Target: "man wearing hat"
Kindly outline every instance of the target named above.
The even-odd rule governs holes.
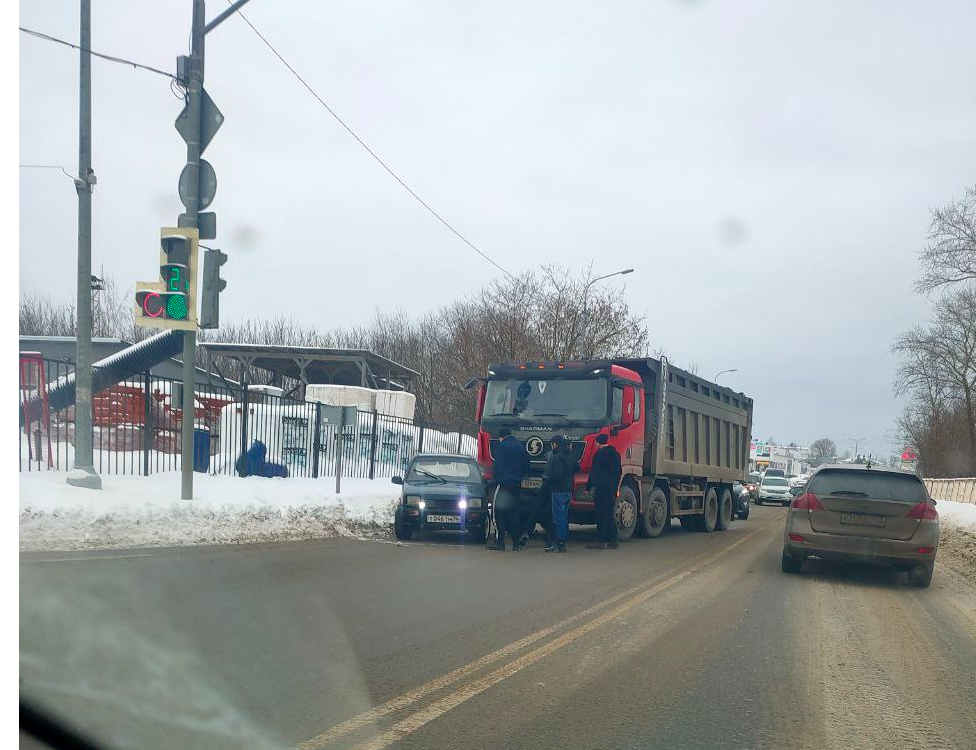
[[[614,447],[608,444],[608,435],[604,433],[596,436],[596,443],[601,446],[593,458],[591,468],[587,482],[587,489],[594,489],[595,507],[600,543],[588,545],[588,548],[605,549],[618,549],[618,529],[614,512],[616,498],[622,471],[620,454]]]

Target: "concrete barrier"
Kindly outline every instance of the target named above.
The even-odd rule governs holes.
[[[947,500],[957,502],[976,504],[976,478],[958,478],[954,479],[927,479],[923,480],[929,492],[930,496],[937,500]]]

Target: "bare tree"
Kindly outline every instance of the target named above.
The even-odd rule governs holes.
[[[916,291],[927,294],[938,288],[966,281],[976,280],[976,185],[967,189],[963,199],[951,202],[947,206],[932,211],[928,238],[929,242],[919,253],[923,274],[916,283]]]
[[[976,472],[976,288],[968,287],[949,294],[936,304],[933,322],[928,326],[918,326],[901,335],[893,346],[893,351],[901,355],[902,361],[896,374],[895,392],[911,398],[911,403],[899,421],[899,427],[919,453],[921,462],[931,464],[935,456],[925,455],[926,451],[947,451],[950,447],[943,441],[961,438],[967,447],[966,473]],[[964,434],[958,435],[960,423],[964,426]]]
[[[828,438],[820,438],[812,443],[809,447],[809,455],[812,463],[817,464],[837,456],[837,448],[835,442]]]

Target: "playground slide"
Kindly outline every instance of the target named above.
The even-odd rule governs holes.
[[[167,330],[153,336],[93,364],[92,393],[97,393],[128,378],[144,373],[152,367],[182,352],[183,340],[183,331]],[[75,404],[75,374],[59,378],[48,386],[48,401],[51,413]],[[34,397],[20,410],[20,426],[24,424],[25,411],[31,421],[38,421],[42,414],[42,403],[40,397]]]

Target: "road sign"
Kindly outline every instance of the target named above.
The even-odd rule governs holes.
[[[204,209],[208,207],[215,196],[217,185],[217,180],[215,172],[211,164],[205,160],[200,159],[198,173],[189,163],[185,166],[180,175],[178,188],[181,201],[188,209],[188,194],[194,172],[199,174],[199,209]]]
[[[201,95],[200,141],[200,152],[201,156],[223,123],[224,117],[204,88]],[[175,122],[175,127],[185,142],[189,143],[196,136],[189,127],[188,104],[186,104]]]

